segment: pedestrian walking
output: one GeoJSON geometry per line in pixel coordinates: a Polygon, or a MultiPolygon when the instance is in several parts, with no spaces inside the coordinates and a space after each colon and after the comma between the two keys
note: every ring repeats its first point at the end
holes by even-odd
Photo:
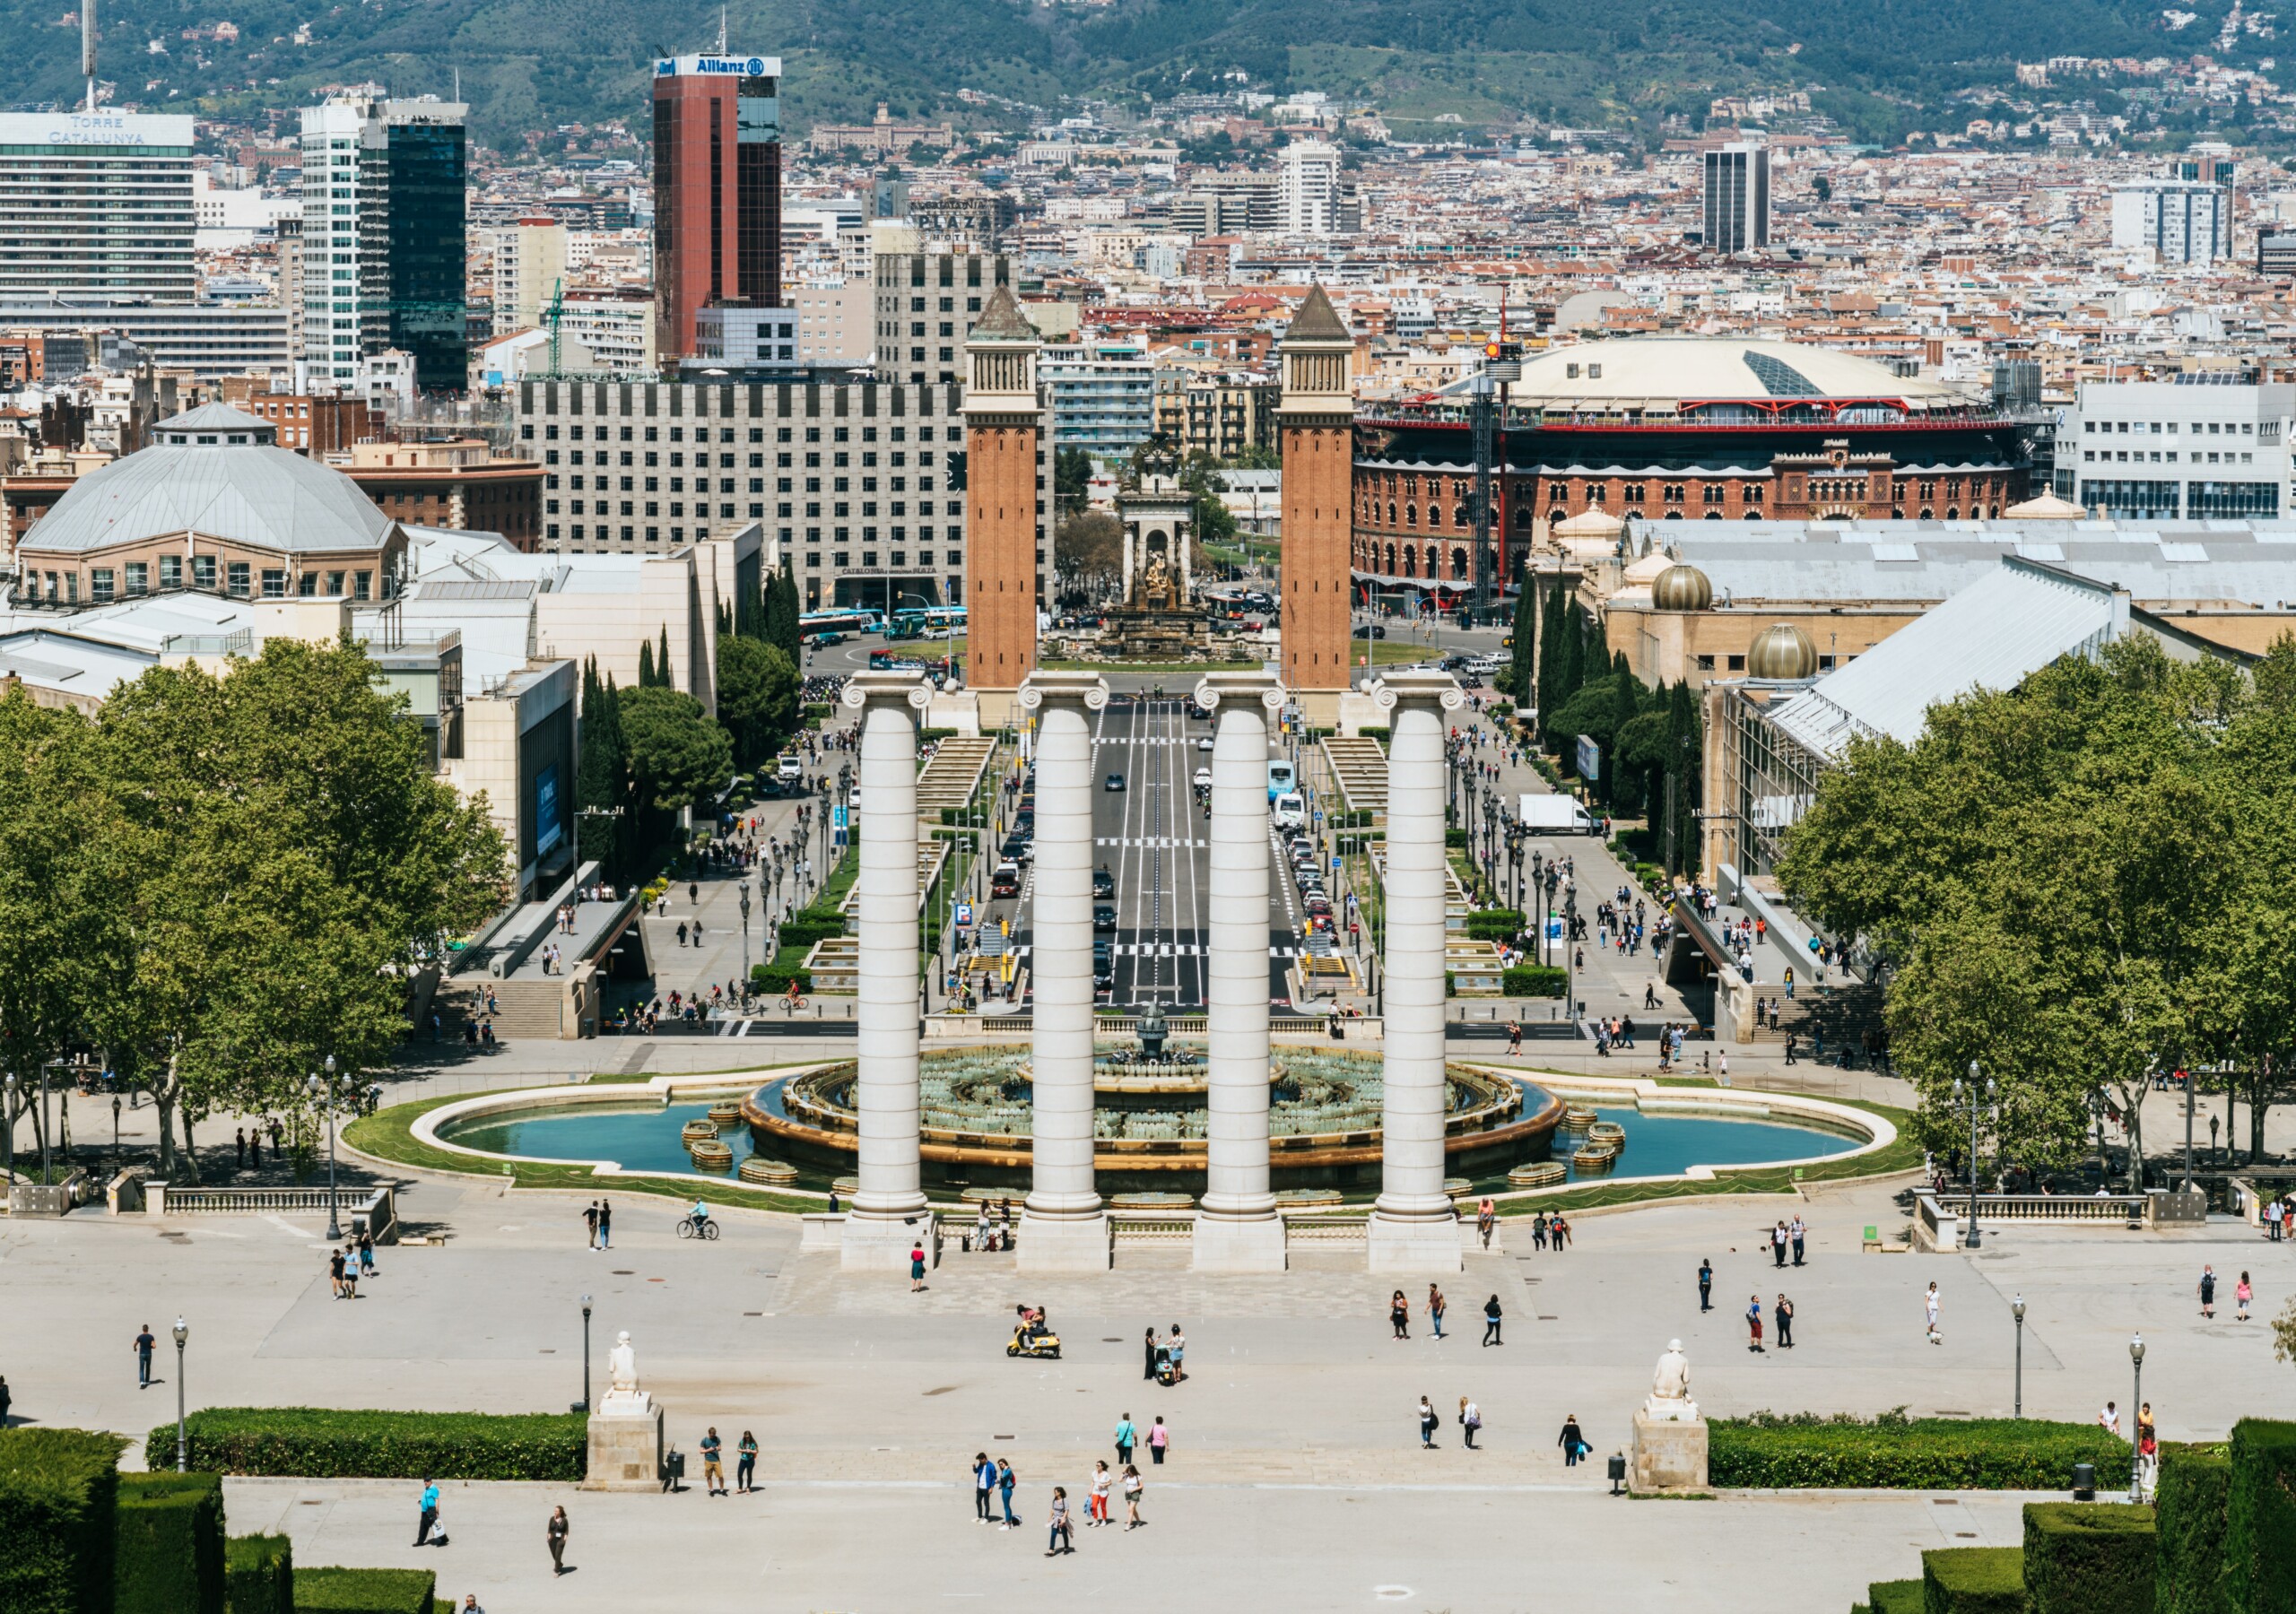
{"type": "Polygon", "coordinates": [[[1418,1402],[1418,1414],[1422,1449],[1434,1449],[1436,1445],[1432,1437],[1439,1426],[1439,1419],[1429,1398],[1422,1394],[1418,1402]]]}
{"type": "Polygon", "coordinates": [[[1567,1247],[1572,1237],[1572,1230],[1567,1219],[1562,1214],[1557,1213],[1552,1219],[1550,1226],[1550,1237],[1554,1252],[1560,1254],[1567,1247]]]}
{"type": "Polygon", "coordinates": [[[1485,1317],[1485,1329],[1482,1344],[1486,1347],[1495,1344],[1504,1344],[1501,1335],[1502,1310],[1498,1296],[1494,1293],[1488,1299],[1483,1312],[1485,1317]]]}
{"type": "Polygon", "coordinates": [[[1122,1414],[1113,1435],[1117,1461],[1119,1465],[1129,1463],[1139,1436],[1136,1427],[1126,1412],[1122,1414]]]}
{"type": "Polygon", "coordinates": [[[998,1480],[997,1465],[988,1460],[984,1453],[977,1453],[971,1469],[976,1497],[976,1515],[978,1522],[987,1525],[996,1523],[991,1503],[998,1480]]]}
{"type": "Polygon", "coordinates": [[[1558,1437],[1558,1445],[1565,1453],[1566,1468],[1575,1467],[1588,1448],[1574,1413],[1568,1415],[1558,1437]]]}
{"type": "Polygon", "coordinates": [[[2252,1297],[2252,1289],[2248,1272],[2243,1270],[2235,1287],[2236,1320],[2244,1322],[2249,1319],[2249,1306],[2252,1297]]]}
{"type": "Polygon", "coordinates": [[[438,1520],[439,1492],[435,1483],[426,1477],[423,1480],[419,1500],[418,1536],[413,1545],[418,1548],[427,1544],[438,1520]]]}
{"type": "Polygon", "coordinates": [[[603,1199],[599,1202],[599,1214],[597,1227],[599,1250],[609,1250],[611,1246],[611,1229],[612,1215],[610,1200],[603,1199]]]}
{"type": "Polygon", "coordinates": [[[1548,1218],[1543,1210],[1535,1215],[1532,1225],[1533,1240],[1535,1251],[1544,1252],[1547,1247],[1548,1228],[1548,1218]]]}
{"type": "Polygon", "coordinates": [[[1775,1298],[1772,1312],[1780,1349],[1792,1349],[1794,1344],[1791,1335],[1793,1315],[1793,1305],[1787,1296],[1780,1292],[1775,1298]]]}
{"type": "Polygon", "coordinates": [[[1170,1328],[1165,1342],[1166,1351],[1170,1366],[1174,1384],[1180,1382],[1187,1377],[1184,1368],[1185,1338],[1180,1325],[1176,1322],[1170,1328]]]}
{"type": "Polygon", "coordinates": [[[570,1525],[563,1506],[554,1507],[546,1526],[546,1543],[552,1563],[553,1577],[561,1576],[566,1571],[563,1560],[570,1525]]]}
{"type": "Polygon", "coordinates": [[[1709,1259],[1702,1259],[1698,1273],[1697,1282],[1701,1313],[1711,1311],[1710,1293],[1713,1279],[1713,1273],[1709,1259]]]}
{"type": "Polygon", "coordinates": [[[586,1224],[587,1247],[595,1251],[598,1246],[599,1204],[593,1199],[583,1214],[586,1224]]]}
{"type": "Polygon", "coordinates": [[[0,1430],[9,1427],[9,1410],[12,1401],[12,1395],[4,1375],[0,1375],[0,1430]]]}
{"type": "Polygon", "coordinates": [[[238,1129],[235,1139],[235,1169],[244,1170],[247,1163],[247,1136],[246,1130],[243,1126],[238,1129]]]}
{"type": "Polygon", "coordinates": [[[755,1490],[754,1477],[758,1451],[758,1443],[752,1432],[744,1429],[737,1447],[737,1468],[736,1488],[740,1494],[751,1494],[755,1490]]]}
{"type": "Polygon", "coordinates": [[[1509,1057],[1519,1056],[1521,1051],[1522,1028],[1518,1021],[1510,1020],[1507,1027],[1509,1038],[1508,1054],[1509,1057]]]}
{"type": "Polygon", "coordinates": [[[1440,1340],[1443,1336],[1443,1321],[1446,1306],[1446,1302],[1438,1284],[1431,1282],[1427,1307],[1431,1324],[1434,1339],[1440,1340]]]}
{"type": "Polygon", "coordinates": [[[1145,1331],[1144,1345],[1144,1379],[1154,1380],[1157,1370],[1157,1347],[1156,1332],[1151,1324],[1145,1331]]]}
{"type": "Polygon", "coordinates": [[[1806,1227],[1797,1213],[1789,1225],[1788,1230],[1792,1254],[1792,1264],[1797,1268],[1805,1264],[1805,1242],[1806,1235],[1806,1227]]]}
{"type": "Polygon", "coordinates": [[[1495,1203],[1490,1197],[1484,1197],[1478,1205],[1476,1226],[1481,1245],[1485,1250],[1489,1250],[1495,1226],[1495,1203]]]}
{"type": "Polygon", "coordinates": [[[1109,1508],[1111,1477],[1106,1460],[1096,1460],[1088,1502],[1088,1527],[1101,1527],[1109,1523],[1109,1508]]]}
{"type": "Polygon", "coordinates": [[[343,1297],[345,1291],[343,1252],[339,1250],[330,1250],[329,1265],[333,1291],[335,1297],[343,1297]]]}
{"type": "Polygon", "coordinates": [[[1123,1470],[1122,1484],[1127,1515],[1126,1531],[1142,1527],[1144,1522],[1140,1515],[1140,1506],[1144,1485],[1135,1467],[1126,1463],[1123,1470]]]}
{"type": "Polygon", "coordinates": [[[1397,1289],[1392,1293],[1390,1316],[1394,1339],[1400,1341],[1408,1340],[1408,1304],[1403,1290],[1397,1289]]]}
{"type": "Polygon", "coordinates": [[[132,1347],[137,1359],[140,1389],[148,1387],[152,1380],[152,1367],[156,1341],[147,1323],[143,1323],[132,1347]]]}
{"type": "Polygon", "coordinates": [[[1048,1546],[1044,1557],[1055,1557],[1064,1552],[1074,1553],[1072,1522],[1065,1488],[1056,1486],[1053,1490],[1048,1523],[1048,1546]]]}
{"type": "Polygon", "coordinates": [[[926,1271],[926,1256],[920,1237],[913,1245],[909,1257],[911,1286],[911,1293],[921,1292],[927,1287],[924,1281],[926,1271]]]}
{"type": "Polygon", "coordinates": [[[1788,1239],[1785,1224],[1781,1219],[1774,1227],[1771,1236],[1774,1258],[1774,1266],[1782,1268],[1786,1263],[1788,1239]]]}
{"type": "Polygon", "coordinates": [[[1170,1437],[1170,1429],[1160,1414],[1153,1418],[1146,1440],[1152,1455],[1152,1465],[1161,1465],[1164,1462],[1170,1437]]]}
{"type": "Polygon", "coordinates": [[[1940,1297],[1935,1280],[1930,1280],[1924,1299],[1926,1324],[1926,1339],[1933,1344],[1942,1344],[1942,1336],[1939,1327],[1940,1297]]]}
{"type": "Polygon", "coordinates": [[[999,1528],[1008,1530],[1019,1528],[1019,1522],[1013,1510],[1012,1502],[1017,1479],[1007,1460],[998,1460],[996,1466],[996,1488],[1003,1514],[1003,1521],[999,1528]]]}
{"type": "Polygon", "coordinates": [[[376,1271],[372,1237],[370,1232],[362,1230],[357,1241],[357,1253],[359,1268],[362,1276],[370,1278],[376,1271]]]}
{"type": "Polygon", "coordinates": [[[2212,1265],[2205,1264],[2197,1287],[2200,1304],[2200,1314],[2204,1319],[2213,1319],[2216,1282],[2212,1265]]]}
{"type": "Polygon", "coordinates": [[[1750,1341],[1749,1349],[1751,1353],[1765,1353],[1762,1340],[1762,1326],[1761,1305],[1758,1294],[1750,1297],[1750,1304],[1746,1315],[1750,1331],[1750,1341]]]}
{"type": "Polygon", "coordinates": [[[726,1496],[722,1468],[722,1441],[712,1425],[700,1444],[700,1453],[702,1457],[706,1496],[726,1496]]]}
{"type": "Polygon", "coordinates": [[[357,1285],[359,1275],[355,1246],[346,1242],[341,1254],[343,1267],[343,1277],[345,1297],[355,1299],[357,1296],[357,1285]]]}
{"type": "Polygon", "coordinates": [[[1483,1425],[1479,1407],[1467,1397],[1463,1395],[1459,1402],[1458,1419],[1462,1428],[1464,1445],[1468,1450],[1475,1450],[1475,1436],[1483,1425]]]}

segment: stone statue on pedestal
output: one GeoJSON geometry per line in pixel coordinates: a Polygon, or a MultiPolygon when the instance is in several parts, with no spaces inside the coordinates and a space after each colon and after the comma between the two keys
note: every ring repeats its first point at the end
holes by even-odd
{"type": "Polygon", "coordinates": [[[651,1395],[639,1387],[633,1349],[628,1331],[621,1331],[608,1358],[609,1389],[599,1410],[606,1416],[643,1414],[651,1410],[651,1395]]]}
{"type": "Polygon", "coordinates": [[[1700,1417],[1695,1401],[1690,1397],[1687,1364],[1680,1340],[1672,1340],[1659,1359],[1654,1374],[1653,1391],[1643,1410],[1644,1416],[1654,1422],[1694,1422],[1700,1417]]]}

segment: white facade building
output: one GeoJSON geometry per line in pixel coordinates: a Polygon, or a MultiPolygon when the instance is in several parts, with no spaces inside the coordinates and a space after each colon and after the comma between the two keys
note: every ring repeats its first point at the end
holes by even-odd
{"type": "Polygon", "coordinates": [[[2226,187],[2209,181],[2162,178],[2116,186],[2111,192],[2111,239],[2115,249],[2149,249],[2161,265],[2212,264],[2231,256],[2231,192],[2226,187]]]}
{"type": "Polygon", "coordinates": [[[2057,437],[2058,491],[2107,519],[2272,518],[2296,509],[2296,466],[2291,466],[2290,433],[2296,418],[2296,384],[2215,384],[2215,376],[2203,372],[2175,382],[2084,384],[2057,437]]]}
{"type": "Polygon", "coordinates": [[[1038,372],[1051,402],[1053,442],[1059,448],[1083,448],[1103,457],[1126,454],[1154,434],[1155,369],[1144,343],[1135,338],[1045,345],[1039,353],[1038,372]]]}
{"type": "Polygon", "coordinates": [[[1323,237],[1341,233],[1341,153],[1338,148],[1319,141],[1304,141],[1287,145],[1279,155],[1276,193],[1278,230],[1289,236],[1323,237]]]}
{"type": "Polygon", "coordinates": [[[133,297],[158,304],[190,304],[196,298],[193,120],[189,116],[134,114],[100,110],[0,114],[0,301],[42,299],[56,292],[133,297]]]}
{"type": "Polygon", "coordinates": [[[569,272],[569,233],[563,224],[548,217],[523,218],[495,231],[492,270],[492,333],[498,335],[523,328],[542,326],[546,311],[569,272]]]}

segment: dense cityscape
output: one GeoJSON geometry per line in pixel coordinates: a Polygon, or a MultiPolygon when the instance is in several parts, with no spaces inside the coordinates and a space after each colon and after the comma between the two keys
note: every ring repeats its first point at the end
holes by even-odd
{"type": "MultiPolygon", "coordinates": [[[[35,27],[18,91],[53,93],[58,39],[78,39],[77,94],[0,109],[0,1614],[443,1614],[532,1610],[915,1608],[956,1596],[1335,1608],[2296,1614],[2296,1289],[2279,1287],[2296,1241],[2296,108],[2269,13],[2092,6],[2049,33],[1979,5],[1892,67],[1877,27],[1756,0],[1735,45],[1622,7],[1607,64],[1587,19],[1526,78],[1505,17],[1443,54],[1413,1],[1380,21],[1239,0],[1245,43],[1143,0],[1002,1],[931,94],[895,39],[698,17],[681,44],[541,70],[521,100],[494,58],[410,48],[438,19],[100,16],[90,3],[35,27]],[[389,82],[315,75],[385,52],[389,82]]],[[[954,26],[937,3],[915,12],[917,61],[954,26]]]]}

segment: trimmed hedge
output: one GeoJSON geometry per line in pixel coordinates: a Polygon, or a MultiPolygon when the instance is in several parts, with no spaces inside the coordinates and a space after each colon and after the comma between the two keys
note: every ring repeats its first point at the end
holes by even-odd
{"type": "Polygon", "coordinates": [[[823,941],[845,935],[842,919],[809,916],[802,914],[799,917],[781,924],[778,928],[778,941],[783,949],[805,949],[823,941]]]}
{"type": "Polygon", "coordinates": [[[2296,1422],[2246,1419],[2235,1425],[2230,1447],[2231,1472],[2225,1540],[2227,1603],[2239,1614],[2296,1614],[2296,1422]]]}
{"type": "Polygon", "coordinates": [[[1465,933],[1470,938],[1484,940],[1509,940],[1525,927],[1525,917],[1521,911],[1503,908],[1472,910],[1465,917],[1465,933]]]}
{"type": "Polygon", "coordinates": [[[752,992],[762,994],[785,993],[794,981],[801,994],[813,991],[812,971],[803,967],[787,967],[761,963],[752,966],[751,983],[752,992]]]}
{"type": "Polygon", "coordinates": [[[1868,1594],[1870,1614],[1925,1614],[1925,1595],[1924,1582],[1917,1578],[1890,1582],[1870,1584],[1868,1594]]]}
{"type": "Polygon", "coordinates": [[[2154,1614],[2158,1540],[2152,1507],[2124,1504],[2067,1503],[2028,1504],[2024,1508],[2023,1581],[2035,1614],[2154,1614]]]}
{"type": "MultiPolygon", "coordinates": [[[[228,1474],[312,1477],[579,1481],[586,1471],[587,1420],[581,1413],[501,1415],[291,1408],[225,1408],[196,1412],[187,1422],[190,1462],[199,1469],[228,1474]]],[[[172,1425],[148,1436],[147,1459],[172,1453],[172,1425]]]]}
{"type": "Polygon", "coordinates": [[[170,1470],[121,1475],[116,1512],[115,1608],[117,1614],[222,1614],[224,1604],[224,1510],[221,1476],[211,1472],[177,1473],[170,1470]]]}
{"type": "Polygon", "coordinates": [[[1502,973],[1502,993],[1509,997],[1545,998],[1564,996],[1566,991],[1567,971],[1561,967],[1527,964],[1507,968],[1502,973]]]}
{"type": "Polygon", "coordinates": [[[435,1571],[332,1567],[298,1568],[293,1571],[293,1595],[295,1614],[435,1614],[435,1571]]]}
{"type": "Polygon", "coordinates": [[[291,1538],[284,1536],[258,1535],[227,1539],[224,1553],[225,1603],[227,1614],[296,1614],[294,1578],[291,1538]]]}
{"type": "Polygon", "coordinates": [[[2074,1463],[2092,1462],[2100,1488],[2126,1487],[2130,1471],[2130,1446],[2096,1426],[2028,1419],[1909,1419],[1892,1414],[1870,1422],[1849,1416],[1784,1415],[1759,1412],[1747,1419],[1711,1420],[1709,1470],[1713,1486],[1742,1488],[2068,1489],[2074,1463]]]}
{"type": "Polygon", "coordinates": [[[1937,1549],[1922,1553],[1925,1614],[2027,1614],[2029,1605],[2022,1576],[2023,1549],[2020,1548],[1937,1549]]]}
{"type": "Polygon", "coordinates": [[[2163,1442],[2156,1505],[2159,1552],[2157,1614],[2222,1614],[2225,1608],[2225,1541],[2232,1466],[2228,1453],[2220,1448],[2163,1442]]]}
{"type": "Polygon", "coordinates": [[[109,1614],[114,1606],[114,1567],[120,1440],[115,1436],[78,1429],[18,1427],[0,1430],[0,1608],[11,1614],[109,1614]]]}

